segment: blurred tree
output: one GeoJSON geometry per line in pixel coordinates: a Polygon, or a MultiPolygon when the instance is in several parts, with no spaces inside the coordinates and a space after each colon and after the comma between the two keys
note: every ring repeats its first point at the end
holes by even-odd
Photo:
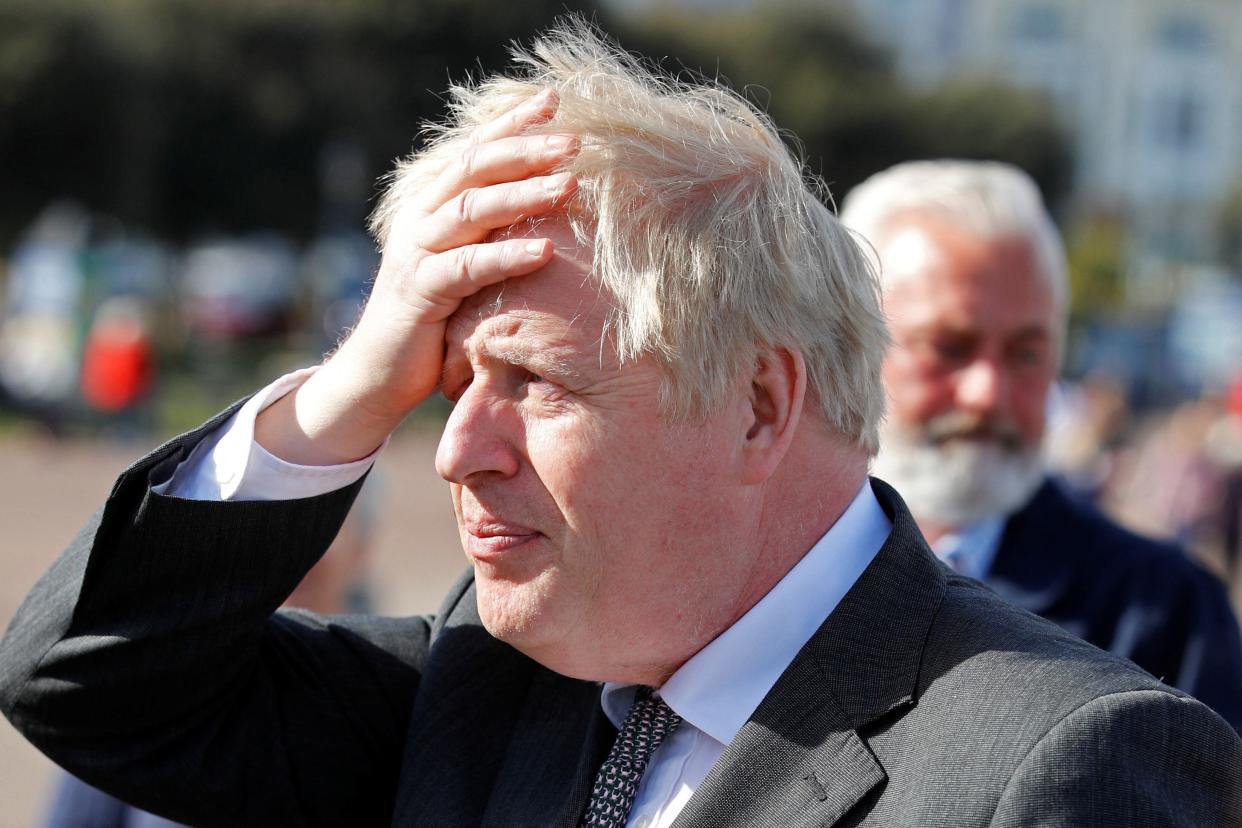
{"type": "MultiPolygon", "coordinates": [[[[0,204],[0,244],[9,241],[50,199],[67,196],[174,239],[207,229],[234,231],[265,227],[304,237],[315,233],[322,218],[320,173],[325,145],[358,147],[366,180],[373,180],[410,149],[421,122],[442,113],[441,93],[451,79],[507,63],[507,45],[546,27],[556,14],[576,9],[590,11],[591,0],[529,0],[520,4],[481,0],[174,0],[6,0],[0,4],[0,176],[6,197],[0,204]]],[[[367,205],[358,203],[356,220],[360,223],[367,205]]]]}
{"type": "Polygon", "coordinates": [[[1066,250],[1069,265],[1071,317],[1078,319],[1115,313],[1124,301],[1124,274],[1126,242],[1124,224],[1119,216],[1102,213],[1078,219],[1067,235],[1066,250]]]}
{"type": "Polygon", "coordinates": [[[910,90],[897,79],[886,52],[865,39],[851,20],[831,7],[791,5],[750,9],[710,16],[684,10],[649,12],[624,19],[623,43],[649,55],[675,55],[683,67],[697,74],[719,77],[745,92],[796,138],[810,167],[825,177],[835,194],[841,195],[871,174],[906,159],[945,157],[1005,160],[1023,167],[1036,179],[1049,203],[1056,204],[1069,191],[1070,159],[1067,141],[1047,101],[1037,95],[989,81],[963,82],[921,93],[910,90]]]}
{"type": "MultiPolygon", "coordinates": [[[[229,232],[268,228],[306,239],[329,221],[361,226],[369,184],[410,148],[423,120],[442,114],[442,92],[450,81],[507,64],[507,45],[544,29],[557,13],[590,9],[591,0],[528,0],[520,5],[492,0],[76,0],[5,0],[0,5],[0,177],[6,196],[0,204],[0,246],[6,243],[53,198],[69,197],[176,241],[208,229],[229,232]],[[325,183],[325,171],[355,162],[352,176],[363,183],[349,216],[327,202],[339,188],[325,183]]],[[[884,51],[860,37],[848,22],[819,8],[788,8],[712,14],[662,11],[632,21],[625,29],[604,21],[626,46],[650,55],[668,55],[665,68],[691,67],[741,86],[804,146],[808,161],[839,194],[878,169],[909,158],[947,156],[1006,159],[1029,169],[1054,204],[1065,188],[1069,163],[1055,122],[1042,100],[988,84],[965,84],[918,95],[898,84],[884,51]]]]}
{"type": "Polygon", "coordinates": [[[1217,233],[1219,250],[1222,261],[1229,267],[1235,278],[1242,278],[1242,181],[1236,183],[1221,208],[1217,222],[1217,233]]]}

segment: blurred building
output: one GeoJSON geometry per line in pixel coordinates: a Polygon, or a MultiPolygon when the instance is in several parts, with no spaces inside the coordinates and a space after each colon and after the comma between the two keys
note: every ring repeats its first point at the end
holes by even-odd
{"type": "Polygon", "coordinates": [[[893,49],[898,70],[911,84],[928,86],[969,76],[992,76],[1047,93],[1073,133],[1075,163],[1074,212],[1112,212],[1122,217],[1139,249],[1131,250],[1133,291],[1161,290],[1154,275],[1145,285],[1144,272],[1164,272],[1143,261],[1203,261],[1214,254],[1216,223],[1224,202],[1242,179],[1242,5],[1233,0],[846,0],[871,36],[893,49]]]}

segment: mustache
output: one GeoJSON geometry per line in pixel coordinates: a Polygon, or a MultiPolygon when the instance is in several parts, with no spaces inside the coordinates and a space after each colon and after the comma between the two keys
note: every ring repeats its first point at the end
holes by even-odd
{"type": "Polygon", "coordinates": [[[933,418],[926,423],[922,430],[925,441],[934,445],[942,445],[952,440],[964,440],[987,441],[995,443],[1006,449],[1014,451],[1022,449],[1025,443],[1023,434],[1016,424],[1009,420],[995,417],[981,416],[959,411],[951,411],[933,418]]]}

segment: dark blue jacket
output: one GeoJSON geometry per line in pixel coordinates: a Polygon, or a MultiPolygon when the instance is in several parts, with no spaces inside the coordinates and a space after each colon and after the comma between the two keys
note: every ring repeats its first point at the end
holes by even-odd
{"type": "Polygon", "coordinates": [[[1193,562],[1176,546],[1141,537],[1118,526],[1091,507],[1072,499],[1051,479],[1040,488],[1031,502],[1008,521],[987,583],[1010,602],[1049,619],[1099,647],[1127,658],[1165,682],[1201,699],[1242,733],[1242,639],[1223,583],[1193,562]]]}

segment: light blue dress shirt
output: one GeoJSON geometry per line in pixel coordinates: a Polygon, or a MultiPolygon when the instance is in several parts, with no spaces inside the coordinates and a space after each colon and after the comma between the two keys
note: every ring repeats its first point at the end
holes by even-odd
{"type": "MultiPolygon", "coordinates": [[[[684,721],[655,751],[640,785],[629,818],[629,828],[668,828],[720,756],[806,642],[810,639],[869,565],[891,532],[891,524],[866,481],[848,508],[811,550],[749,611],[678,669],[657,692],[684,721]]],[[[635,686],[605,683],[600,701],[608,718],[619,730],[634,698],[635,686]]]]}
{"type": "Polygon", "coordinates": [[[1000,515],[978,521],[953,533],[942,536],[932,546],[933,552],[952,569],[966,576],[982,581],[990,571],[998,550],[1008,516],[1000,515]]]}

